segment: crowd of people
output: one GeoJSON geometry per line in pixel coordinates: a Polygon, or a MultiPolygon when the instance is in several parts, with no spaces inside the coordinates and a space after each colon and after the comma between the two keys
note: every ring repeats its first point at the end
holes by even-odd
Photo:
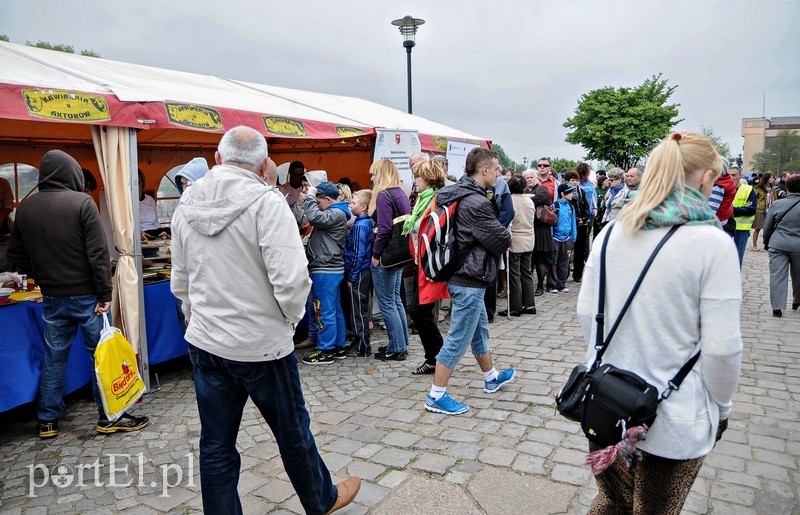
{"type": "MultiPolygon", "coordinates": [[[[245,404],[251,398],[273,431],[288,476],[308,513],[329,513],[349,504],[359,492],[360,480],[353,476],[335,486],[314,441],[300,383],[298,360],[307,365],[330,365],[339,360],[368,357],[386,361],[405,361],[411,332],[419,334],[425,360],[410,373],[433,376],[423,407],[434,413],[458,415],[471,409],[446,391],[452,375],[469,347],[483,375],[484,392],[492,395],[518,376],[514,368],[497,369],[490,347],[489,328],[495,317],[537,315],[536,297],[580,288],[577,310],[587,343],[587,365],[594,361],[598,298],[603,290],[607,318],[626,317],[604,358],[660,386],[694,353],[703,355],[681,389],[661,405],[659,417],[639,446],[641,463],[629,469],[621,460],[596,475],[599,491],[590,512],[626,511],[633,505],[678,513],[704,459],[727,426],[741,359],[739,268],[752,228],[755,251],[760,230],[770,258],[771,301],[775,317],[785,309],[789,275],[794,286],[792,309],[800,307],[800,176],[763,174],[752,186],[721,158],[706,139],[694,133],[673,133],[654,149],[646,168],[592,170],[586,162],[557,173],[546,156],[520,175],[502,168],[494,151],[478,147],[468,154],[462,178],[448,176],[446,158],[418,153],[409,158],[414,182],[408,195],[394,162],[379,158],[369,169],[371,188],[362,188],[345,178],[333,184],[324,172],[307,172],[301,161],[291,162],[285,184],[280,184],[264,138],[252,128],[236,127],[222,136],[211,171],[200,157],[176,175],[181,196],[171,223],[172,287],[184,318],[201,425],[200,464],[204,511],[211,513],[242,512],[237,488],[240,464],[236,440],[245,404]],[[451,266],[446,280],[430,280],[422,260],[428,242],[420,237],[433,211],[454,207],[451,266]],[[653,260],[665,232],[680,227],[653,265],[635,305],[625,301],[647,259],[653,260]],[[386,331],[386,345],[374,347],[373,297],[386,331]],[[603,246],[613,267],[608,285],[598,288],[603,246]],[[449,301],[450,324],[444,336],[439,328],[440,306],[449,301]],[[236,295],[219,295],[231,282],[248,286],[236,295]],[[506,309],[496,312],[497,297],[508,293],[506,309]]],[[[62,151],[50,151],[40,165],[40,192],[19,208],[8,257],[18,270],[35,276],[44,296],[46,351],[39,403],[39,437],[57,436],[66,354],[79,327],[91,356],[99,338],[98,314],[108,311],[111,289],[109,261],[95,205],[82,193],[86,185],[77,162],[62,151]],[[47,249],[54,245],[71,252],[54,268],[47,249]],[[55,217],[77,226],[54,232],[48,222],[55,217]]],[[[129,415],[108,422],[98,401],[98,432],[137,431],[148,425],[147,417],[129,415]]],[[[140,216],[145,232],[154,215],[140,175],[140,216]]]]}

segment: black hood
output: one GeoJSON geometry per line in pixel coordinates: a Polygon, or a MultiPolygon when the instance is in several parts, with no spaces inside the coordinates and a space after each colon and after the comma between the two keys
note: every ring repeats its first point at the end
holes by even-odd
{"type": "Polygon", "coordinates": [[[482,196],[486,196],[486,191],[479,186],[475,180],[464,174],[456,184],[443,187],[437,194],[437,205],[447,205],[460,200],[465,197],[474,194],[478,194],[482,196]]]}
{"type": "Polygon", "coordinates": [[[46,153],[42,159],[39,170],[39,182],[38,187],[39,191],[46,191],[67,190],[79,192],[84,192],[84,183],[83,174],[80,166],[77,161],[68,154],[59,150],[51,150],[46,153]]]}

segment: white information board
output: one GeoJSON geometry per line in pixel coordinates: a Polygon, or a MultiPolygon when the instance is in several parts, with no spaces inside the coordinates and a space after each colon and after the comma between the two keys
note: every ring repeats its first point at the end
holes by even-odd
{"type": "Polygon", "coordinates": [[[421,144],[416,130],[393,129],[386,129],[376,128],[377,136],[374,154],[374,161],[381,159],[387,159],[393,162],[398,168],[403,189],[409,194],[412,186],[413,179],[409,164],[409,160],[410,156],[421,151],[421,144]]]}
{"type": "Polygon", "coordinates": [[[478,148],[480,145],[468,142],[448,140],[447,147],[446,158],[448,162],[448,173],[455,176],[456,178],[460,178],[464,173],[466,158],[469,152],[474,148],[478,148]]]}

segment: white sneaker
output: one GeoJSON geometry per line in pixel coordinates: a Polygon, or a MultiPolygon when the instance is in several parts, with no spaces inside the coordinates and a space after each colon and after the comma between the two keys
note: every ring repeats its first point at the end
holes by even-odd
{"type": "Polygon", "coordinates": [[[570,290],[569,289],[565,287],[566,288],[564,288],[558,291],[561,293],[568,293],[570,290]]]}

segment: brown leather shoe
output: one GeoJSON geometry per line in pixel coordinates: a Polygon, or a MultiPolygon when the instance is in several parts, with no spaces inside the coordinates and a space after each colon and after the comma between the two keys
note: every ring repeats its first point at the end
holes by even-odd
{"type": "Polygon", "coordinates": [[[336,485],[338,492],[337,500],[327,513],[330,514],[350,504],[356,497],[360,489],[361,483],[361,479],[357,477],[349,477],[348,479],[336,485]]]}
{"type": "Polygon", "coordinates": [[[316,344],[307,339],[303,341],[295,344],[294,347],[297,350],[309,348],[314,347],[316,347],[316,344]]]}

